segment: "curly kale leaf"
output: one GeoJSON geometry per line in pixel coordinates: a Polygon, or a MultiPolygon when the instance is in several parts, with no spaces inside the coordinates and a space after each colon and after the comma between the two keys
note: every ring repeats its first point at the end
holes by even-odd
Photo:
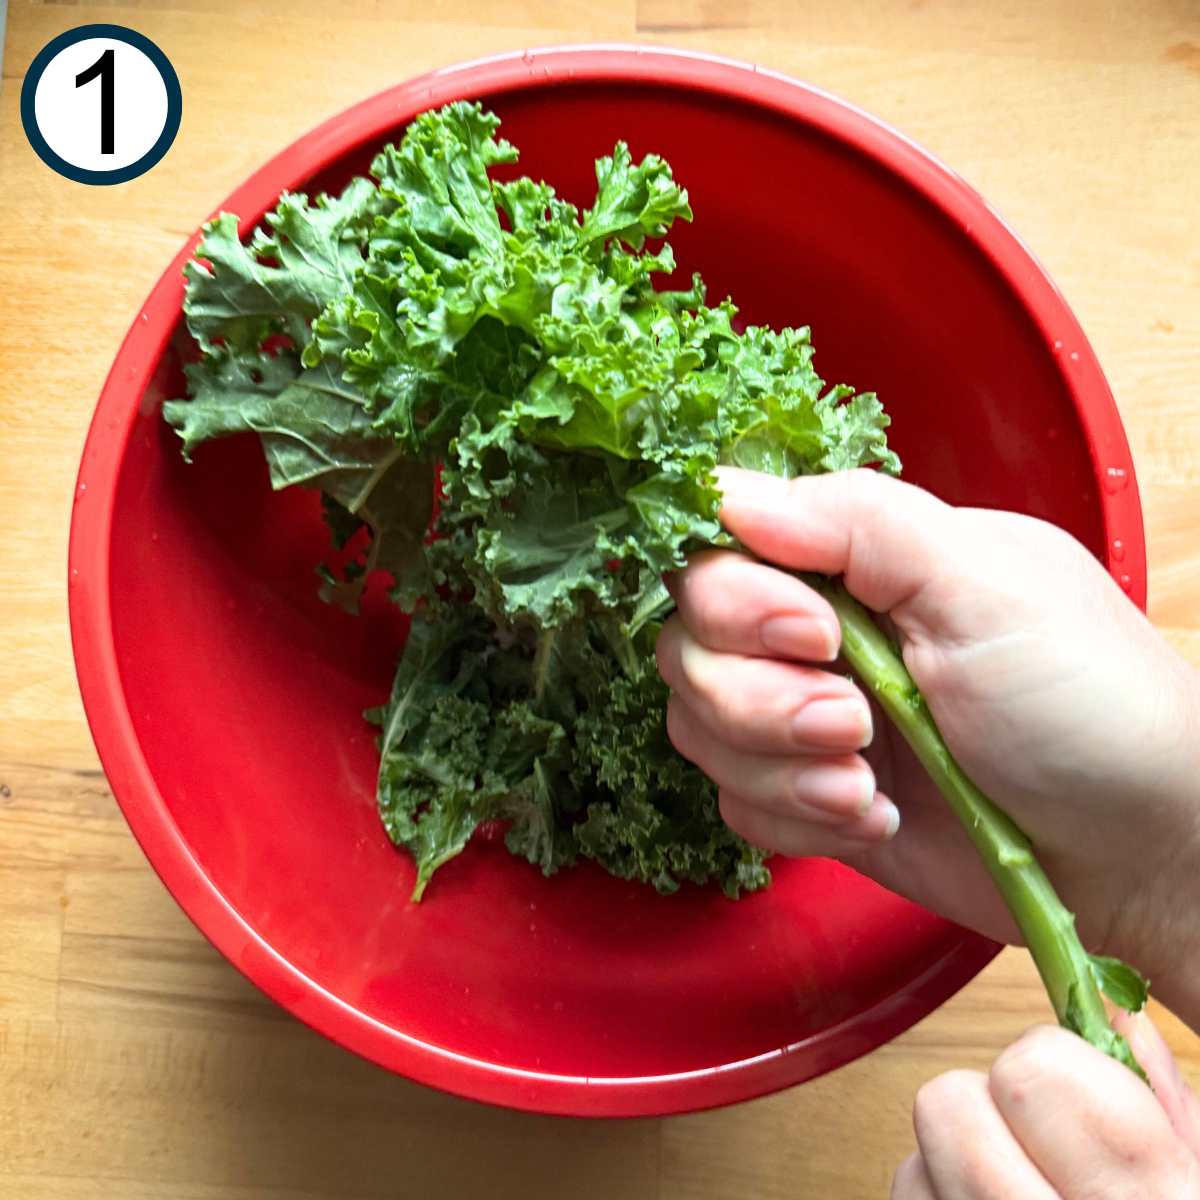
{"type": "Polygon", "coordinates": [[[219,344],[235,349],[257,349],[270,334],[285,334],[298,350],[308,341],[310,323],[329,302],[349,290],[362,261],[362,248],[371,219],[381,209],[380,195],[368,180],[353,179],[338,197],[320,196],[312,203],[302,194],[285,193],[246,245],[239,238],[237,217],[224,212],[206,225],[194,259],[185,266],[187,285],[184,310],[189,330],[204,351],[219,344]]]}
{"type": "Polygon", "coordinates": [[[769,878],[761,854],[733,834],[719,819],[714,785],[675,753],[665,734],[665,688],[648,654],[639,658],[632,677],[595,644],[584,622],[542,641],[499,647],[488,626],[471,607],[448,605],[415,619],[388,704],[369,714],[381,727],[378,802],[388,835],[411,854],[417,867],[413,898],[420,899],[433,873],[463,850],[480,824],[507,821],[506,843],[510,851],[550,875],[581,857],[593,858],[612,874],[673,893],[683,882],[718,882],[731,897],[764,886],[769,878]]]}
{"type": "Polygon", "coordinates": [[[180,433],[185,455],[202,442],[246,431],[259,435],[274,489],[298,485],[319,488],[324,495],[326,514],[335,513],[337,539],[344,543],[357,525],[366,524],[373,535],[363,560],[350,566],[343,581],[326,572],[323,595],[354,611],[369,571],[379,568],[392,574],[394,598],[408,610],[430,587],[423,543],[431,515],[434,483],[431,464],[405,457],[394,441],[379,436],[362,406],[361,398],[324,365],[303,371],[292,353],[236,352],[220,348],[186,369],[191,395],[189,400],[166,402],[163,416],[180,433]]]}
{"type": "Polygon", "coordinates": [[[532,859],[553,870],[565,859],[554,813],[539,808],[549,795],[534,766],[560,756],[564,732],[560,725],[537,715],[527,703],[495,695],[488,676],[488,660],[496,653],[485,628],[468,606],[435,621],[415,619],[387,706],[370,714],[381,726],[378,799],[383,822],[391,839],[409,850],[418,870],[412,898],[419,899],[434,871],[462,851],[480,823],[508,816],[519,817],[532,859]]]}
{"type": "Polygon", "coordinates": [[[516,150],[497,136],[499,121],[476,104],[457,103],[422,115],[337,197],[286,195],[245,243],[228,214],[209,224],[187,275],[185,313],[201,359],[187,370],[188,396],[163,407],[188,456],[201,442],[248,431],[259,436],[274,485],[318,488],[334,545],[351,554],[365,526],[367,546],[336,577],[326,570],[322,594],[352,608],[375,567],[393,574],[392,598],[415,616],[390,699],[381,711],[379,806],[387,831],[417,862],[416,895],[485,821],[506,821],[508,849],[550,873],[582,856],[668,892],[686,881],[717,880],[731,896],[767,882],[762,857],[723,826],[712,786],[672,750],[664,732],[665,691],[653,669],[653,632],[672,605],[661,579],[701,547],[728,542],[717,519],[716,466],[729,463],[786,476],[873,463],[897,471],[878,399],[825,384],[815,371],[808,328],[736,331],[733,303],[707,304],[702,280],[670,290],[676,260],[665,238],[676,220],[692,220],[687,194],[658,155],[636,160],[624,142],[598,161],[593,202],[579,208],[534,179],[493,180],[492,168],[516,161],[516,150]],[[441,511],[430,531],[434,471],[441,469],[441,511]]]}
{"type": "Polygon", "coordinates": [[[702,884],[716,879],[730,897],[765,886],[770,879],[762,852],[744,842],[723,823],[718,812],[716,786],[677,754],[667,739],[664,716],[668,693],[651,658],[642,659],[634,676],[615,676],[601,703],[583,714],[576,724],[574,775],[582,790],[593,780],[601,786],[606,799],[589,803],[585,818],[573,829],[580,854],[594,859],[616,876],[651,883],[659,892],[674,892],[684,880],[702,884]]]}

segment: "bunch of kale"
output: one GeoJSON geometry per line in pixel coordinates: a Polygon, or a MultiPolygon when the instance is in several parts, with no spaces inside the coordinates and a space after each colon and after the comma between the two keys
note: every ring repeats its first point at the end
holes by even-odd
{"type": "Polygon", "coordinates": [[[186,317],[202,356],[188,371],[188,397],[163,409],[189,454],[200,442],[250,429],[259,435],[275,487],[318,487],[335,543],[344,547],[366,526],[365,551],[338,575],[325,571],[326,598],[353,608],[372,570],[391,573],[393,598],[413,619],[389,703],[372,714],[382,729],[378,800],[387,831],[417,861],[416,896],[439,866],[462,850],[480,823],[505,820],[509,849],[550,873],[582,856],[668,893],[682,880],[715,881],[731,896],[766,885],[764,858],[721,823],[714,787],[670,747],[663,725],[667,694],[652,659],[656,631],[673,604],[661,581],[698,547],[722,543],[713,468],[724,462],[787,476],[875,463],[899,469],[885,439],[886,416],[875,396],[823,385],[814,370],[808,329],[736,329],[732,303],[707,306],[699,276],[685,292],[654,289],[675,268],[670,246],[646,247],[692,213],[666,162],[651,154],[635,165],[624,143],[596,163],[596,199],[583,212],[528,177],[498,183],[488,168],[516,161],[516,150],[495,135],[499,121],[476,105],[458,103],[422,116],[337,197],[286,194],[245,246],[230,214],[210,222],[187,274],[186,317]]]}

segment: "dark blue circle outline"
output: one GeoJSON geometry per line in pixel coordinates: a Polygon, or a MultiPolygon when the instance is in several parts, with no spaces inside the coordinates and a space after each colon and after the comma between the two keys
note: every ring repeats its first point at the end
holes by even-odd
{"type": "Polygon", "coordinates": [[[44,163],[59,174],[76,182],[103,186],[127,182],[145,173],[167,153],[177,135],[182,115],[182,93],[177,73],[164,52],[146,36],[128,27],[106,23],[95,23],[77,27],[56,36],[38,52],[27,71],[22,86],[20,109],[25,134],[35,152],[44,163]],[[79,42],[94,38],[108,38],[120,41],[141,51],[154,62],[167,92],[167,116],[163,129],[154,145],[136,161],[111,171],[101,171],[76,167],[56,153],[49,145],[36,123],[35,100],[37,86],[49,62],[62,50],[79,42]]]}

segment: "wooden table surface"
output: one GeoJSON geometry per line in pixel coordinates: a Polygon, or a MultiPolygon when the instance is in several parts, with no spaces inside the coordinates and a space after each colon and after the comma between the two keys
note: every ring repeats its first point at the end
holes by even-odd
{"type": "MultiPolygon", "coordinates": [[[[680,1199],[886,1196],[892,1166],[910,1148],[910,1099],[922,1080],[956,1065],[981,1066],[1048,1009],[1025,955],[1010,951],[928,1020],[877,1053],[809,1086],[730,1110],[680,1119],[598,1124],[533,1118],[459,1102],[392,1077],[323,1041],[275,1008],[209,947],[167,896],[130,836],[99,770],[77,695],[66,622],[65,550],[74,472],[94,401],[120,339],[163,266],[213,206],[266,157],[347,104],[436,65],[529,45],[595,40],[664,42],[754,60],[834,91],[894,124],[949,162],[1008,217],[1066,292],[1110,377],[1133,445],[1148,522],[1152,618],[1198,664],[1200,653],[1200,5],[1184,0],[1100,5],[1089,0],[869,3],[790,0],[324,0],[133,0],[111,5],[11,0],[0,97],[0,829],[0,1196],[17,1200],[284,1200],[362,1200],[387,1197],[658,1197],[680,1199]],[[36,51],[57,32],[92,20],[130,24],[160,43],[178,68],[186,103],[177,145],[149,175],[122,187],[85,189],[44,169],[23,139],[18,113],[20,78],[36,51]]],[[[1193,1078],[1200,1077],[1196,1039],[1163,1016],[1193,1078]]]]}

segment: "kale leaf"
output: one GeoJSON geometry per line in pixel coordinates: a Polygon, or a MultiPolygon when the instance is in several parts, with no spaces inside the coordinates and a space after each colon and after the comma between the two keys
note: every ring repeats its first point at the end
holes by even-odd
{"type": "Polygon", "coordinates": [[[763,857],[722,824],[714,786],[672,749],[665,734],[666,690],[653,666],[653,635],[673,604],[661,581],[697,548],[722,543],[714,469],[723,462],[788,476],[873,463],[898,471],[878,399],[824,384],[816,373],[808,328],[736,330],[733,303],[708,304],[698,275],[683,291],[662,286],[676,268],[666,237],[675,221],[693,219],[687,194],[658,155],[636,161],[624,142],[596,163],[596,197],[582,211],[534,179],[492,180],[491,167],[516,162],[517,150],[497,137],[498,119],[477,105],[458,103],[422,115],[337,197],[286,195],[244,245],[229,214],[210,222],[187,274],[186,318],[201,357],[187,372],[188,395],[163,406],[188,455],[204,441],[246,431],[259,435],[274,486],[318,488],[334,543],[343,548],[365,525],[367,548],[338,578],[326,571],[323,595],[353,608],[376,569],[392,576],[392,598],[414,616],[389,701],[369,715],[380,725],[379,809],[389,836],[414,858],[418,899],[436,870],[463,850],[482,823],[505,822],[507,848],[548,874],[588,857],[613,874],[672,892],[684,882],[716,882],[731,897],[768,883],[763,857]],[[439,513],[431,522],[435,472],[441,472],[439,513]]]}

